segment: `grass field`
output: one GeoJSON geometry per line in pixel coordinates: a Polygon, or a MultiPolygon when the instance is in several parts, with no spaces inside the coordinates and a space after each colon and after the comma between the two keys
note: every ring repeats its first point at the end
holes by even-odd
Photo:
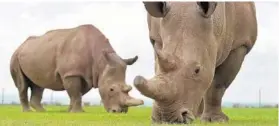
{"type": "MultiPolygon", "coordinates": [[[[147,107],[136,107],[130,108],[128,114],[112,114],[106,113],[103,107],[84,107],[86,113],[66,113],[67,106],[46,106],[47,112],[41,113],[35,112],[23,113],[20,106],[0,106],[0,126],[147,126],[151,125],[150,116],[151,112],[151,108],[147,107]]],[[[198,120],[194,122],[191,126],[203,126],[207,125],[212,126],[273,126],[278,126],[278,110],[275,108],[238,108],[240,109],[232,108],[227,108],[223,110],[230,118],[230,122],[223,124],[208,124],[202,123],[198,120]]]]}

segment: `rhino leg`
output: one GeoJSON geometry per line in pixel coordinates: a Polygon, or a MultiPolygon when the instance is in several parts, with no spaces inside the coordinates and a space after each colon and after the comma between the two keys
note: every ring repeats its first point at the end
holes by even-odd
{"type": "MultiPolygon", "coordinates": [[[[91,90],[89,88],[85,90],[81,89],[82,90],[81,94],[82,92],[82,97],[84,95],[89,91],[91,90]]],[[[68,109],[68,112],[70,112],[72,108],[72,103],[71,101],[68,109]]]]}
{"type": "Polygon", "coordinates": [[[206,93],[203,100],[204,100],[204,110],[202,115],[201,120],[207,122],[226,122],[229,120],[228,116],[227,116],[222,112],[221,107],[222,98],[226,90],[235,78],[240,69],[245,56],[247,53],[247,48],[243,46],[233,50],[232,50],[230,54],[223,64],[216,68],[216,69],[213,81],[211,86],[206,93]]]}
{"type": "Polygon", "coordinates": [[[28,98],[28,86],[24,80],[23,77],[19,77],[22,78],[20,84],[19,82],[20,86],[18,86],[19,95],[21,104],[22,106],[23,112],[31,112],[32,110],[30,108],[28,98]]]}
{"type": "Polygon", "coordinates": [[[81,105],[82,101],[81,84],[82,84],[81,82],[81,78],[76,76],[68,76],[63,79],[63,83],[64,87],[68,94],[70,98],[70,102],[69,111],[72,112],[84,112],[84,110],[83,110],[81,105]]]}
{"type": "Polygon", "coordinates": [[[44,89],[45,88],[42,88],[34,84],[32,84],[31,89],[31,93],[30,104],[32,108],[33,108],[38,112],[44,112],[45,110],[42,105],[41,102],[44,89]]]}
{"type": "Polygon", "coordinates": [[[12,78],[18,90],[19,94],[20,102],[22,106],[22,111],[25,112],[30,112],[31,110],[29,105],[28,96],[28,85],[29,87],[26,76],[24,74],[21,70],[20,66],[19,65],[14,63],[14,65],[12,69],[11,68],[11,72],[12,78]]]}
{"type": "Polygon", "coordinates": [[[72,100],[70,100],[70,103],[68,108],[68,112],[71,112],[72,108],[72,100]]]}

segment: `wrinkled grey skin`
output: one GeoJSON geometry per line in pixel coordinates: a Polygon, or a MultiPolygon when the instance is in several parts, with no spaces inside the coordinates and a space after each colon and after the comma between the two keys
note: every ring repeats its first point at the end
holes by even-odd
{"type": "Polygon", "coordinates": [[[82,25],[74,28],[53,30],[48,32],[41,36],[31,36],[15,51],[11,59],[10,68],[11,74],[15,84],[18,89],[21,104],[24,111],[31,111],[29,105],[27,93],[28,88],[31,88],[31,94],[30,105],[37,111],[46,111],[41,104],[42,95],[45,88],[60,91],[66,90],[70,98],[69,112],[84,112],[81,105],[82,101],[82,96],[93,88],[99,88],[99,92],[105,108],[109,112],[117,113],[122,112],[126,113],[129,106],[135,106],[143,104],[143,100],[131,98],[128,93],[133,88],[125,83],[126,65],[131,65],[137,61],[138,57],[127,59],[123,59],[117,55],[106,37],[95,27],[91,25],[82,25]]]}
{"type": "Polygon", "coordinates": [[[228,121],[228,117],[221,111],[221,104],[222,98],[226,90],[235,78],[240,69],[245,57],[252,48],[257,38],[257,26],[255,6],[253,2],[143,2],[148,13],[147,17],[150,39],[155,52],[155,71],[156,75],[152,78],[148,80],[141,76],[137,76],[134,80],[135,87],[144,95],[150,98],[154,99],[152,118],[153,122],[158,123],[190,123],[201,114],[201,120],[208,122],[224,122],[228,121]]]}

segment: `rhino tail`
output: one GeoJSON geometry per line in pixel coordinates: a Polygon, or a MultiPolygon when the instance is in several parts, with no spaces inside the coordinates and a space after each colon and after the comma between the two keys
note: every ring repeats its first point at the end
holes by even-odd
{"type": "Polygon", "coordinates": [[[25,89],[29,87],[29,86],[27,82],[28,79],[24,74],[22,70],[17,56],[17,52],[15,52],[12,57],[11,59],[10,66],[10,72],[15,85],[19,90],[27,90],[25,89]]]}

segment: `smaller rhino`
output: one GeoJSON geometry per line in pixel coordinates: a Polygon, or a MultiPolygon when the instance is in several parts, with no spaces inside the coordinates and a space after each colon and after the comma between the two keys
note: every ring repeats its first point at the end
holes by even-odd
{"type": "Polygon", "coordinates": [[[74,28],[62,29],[58,29],[50,31],[41,36],[31,36],[21,45],[17,49],[12,56],[10,64],[10,70],[14,83],[18,90],[21,104],[24,111],[31,111],[29,105],[27,92],[28,88],[31,88],[31,94],[30,105],[37,111],[46,111],[41,104],[42,95],[45,88],[57,91],[61,91],[66,90],[70,98],[69,112],[83,112],[82,105],[82,96],[93,88],[99,88],[99,91],[102,101],[107,112],[119,113],[122,112],[126,113],[129,106],[134,106],[143,105],[143,100],[133,98],[127,93],[133,88],[125,83],[126,67],[133,64],[137,61],[138,56],[128,59],[122,59],[114,50],[108,40],[97,28],[92,25],[87,24],[85,25],[81,25],[74,28]]]}

